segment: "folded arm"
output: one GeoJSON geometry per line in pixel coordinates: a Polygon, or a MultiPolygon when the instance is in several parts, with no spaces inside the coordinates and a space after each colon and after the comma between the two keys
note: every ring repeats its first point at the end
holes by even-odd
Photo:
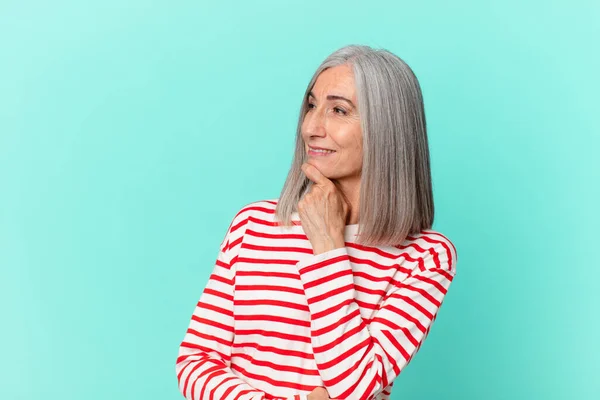
{"type": "Polygon", "coordinates": [[[297,264],[311,313],[311,340],[318,369],[331,398],[367,400],[378,394],[394,380],[417,352],[428,333],[455,274],[455,249],[445,237],[424,251],[417,267],[402,281],[391,284],[372,320],[367,324],[361,316],[356,297],[353,274],[347,249],[343,247],[315,255],[297,264]]]}

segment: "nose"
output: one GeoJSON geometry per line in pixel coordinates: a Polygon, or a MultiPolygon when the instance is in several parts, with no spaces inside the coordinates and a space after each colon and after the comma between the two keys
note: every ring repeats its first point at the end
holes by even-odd
{"type": "Polygon", "coordinates": [[[309,137],[318,136],[325,136],[325,120],[324,111],[317,108],[313,108],[310,112],[306,114],[304,122],[304,131],[305,135],[309,137]]]}

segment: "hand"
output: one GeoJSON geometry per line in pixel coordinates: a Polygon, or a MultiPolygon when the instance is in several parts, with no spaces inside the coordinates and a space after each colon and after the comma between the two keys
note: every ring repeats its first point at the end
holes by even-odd
{"type": "Polygon", "coordinates": [[[349,209],[349,205],[341,192],[332,181],[327,178],[312,164],[304,163],[301,168],[305,175],[314,183],[309,190],[298,203],[298,211],[302,226],[312,246],[314,255],[345,246],[344,229],[349,209]]]}
{"type": "Polygon", "coordinates": [[[308,400],[329,400],[329,396],[327,390],[323,387],[316,387],[307,397],[308,400]]]}
{"type": "Polygon", "coordinates": [[[316,387],[307,397],[308,400],[343,400],[341,399],[330,399],[327,390],[323,387],[316,387]]]}

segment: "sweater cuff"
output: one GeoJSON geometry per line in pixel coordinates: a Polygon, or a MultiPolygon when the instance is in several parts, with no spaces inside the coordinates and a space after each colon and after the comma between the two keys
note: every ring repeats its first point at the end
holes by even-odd
{"type": "Polygon", "coordinates": [[[336,304],[349,296],[353,297],[354,289],[354,283],[352,270],[348,253],[346,247],[341,247],[303,259],[296,264],[312,314],[323,311],[333,304],[336,304]]]}
{"type": "Polygon", "coordinates": [[[300,261],[296,264],[300,272],[307,267],[312,266],[323,261],[326,261],[339,256],[347,256],[347,251],[346,247],[342,247],[334,249],[316,255],[312,255],[305,258],[300,261]]]}

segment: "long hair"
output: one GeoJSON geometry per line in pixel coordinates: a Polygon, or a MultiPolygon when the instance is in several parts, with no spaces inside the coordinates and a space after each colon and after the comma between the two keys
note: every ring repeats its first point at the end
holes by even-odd
{"type": "Polygon", "coordinates": [[[301,166],[308,159],[301,133],[301,127],[308,108],[308,96],[321,72],[329,68],[345,64],[351,65],[354,75],[363,142],[363,160],[359,198],[358,235],[356,243],[373,246],[398,246],[410,235],[432,227],[434,216],[434,207],[429,152],[423,101],[420,86],[414,72],[402,59],[385,49],[376,49],[362,45],[348,45],[334,52],[325,59],[311,78],[302,101],[297,128],[295,152],[290,169],[275,210],[275,217],[285,226],[291,226],[291,214],[297,211],[297,204],[313,183],[302,173],[301,166]]]}

